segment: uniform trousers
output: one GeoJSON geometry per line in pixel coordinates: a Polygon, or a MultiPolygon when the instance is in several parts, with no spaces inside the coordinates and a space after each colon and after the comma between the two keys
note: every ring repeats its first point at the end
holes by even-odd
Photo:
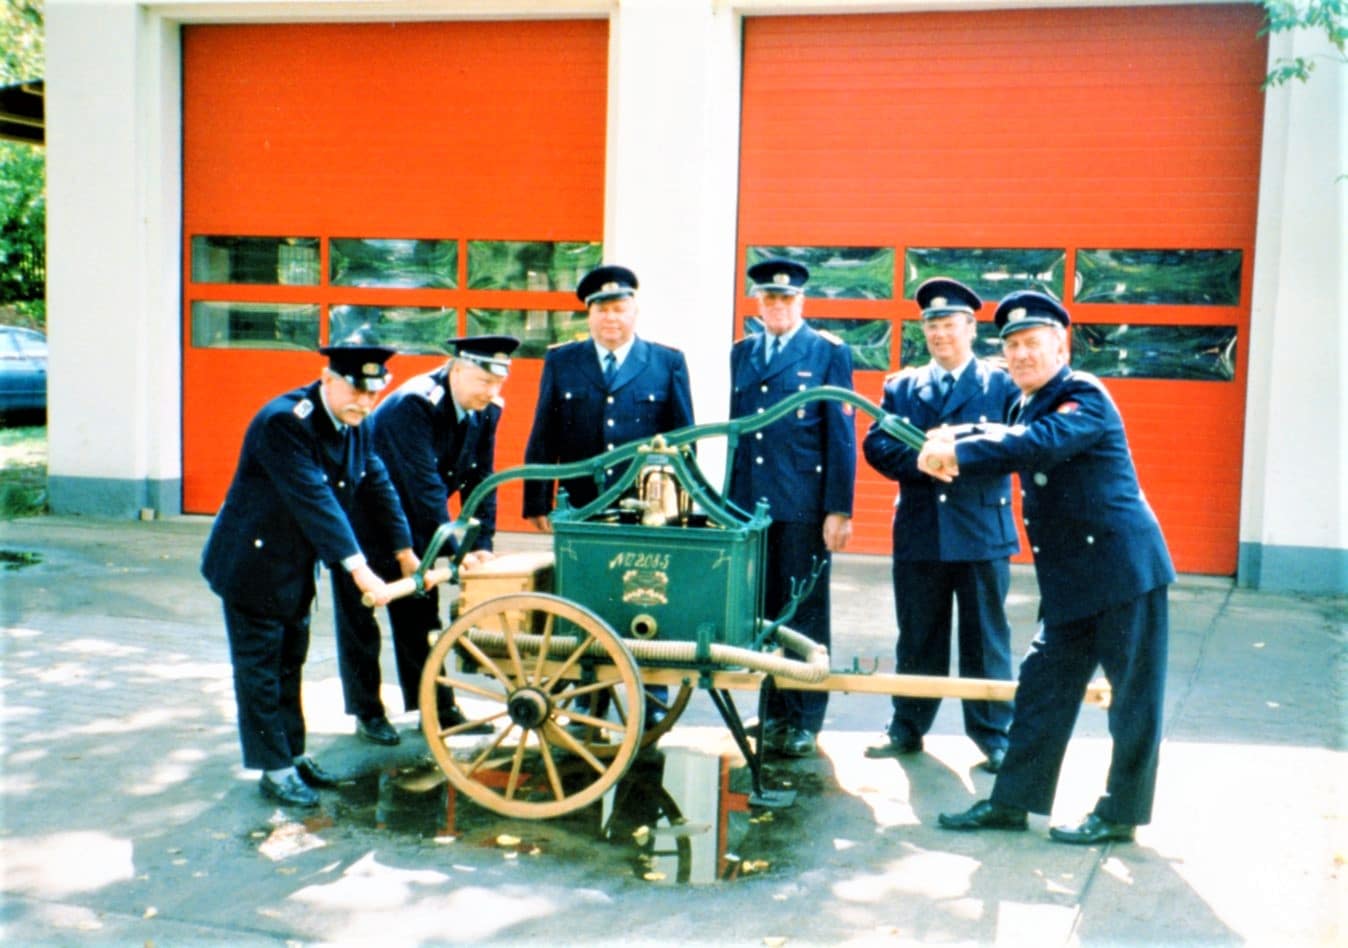
{"type": "MultiPolygon", "coordinates": [[[[820,563],[823,568],[810,594],[801,601],[794,616],[786,625],[828,648],[831,643],[830,602],[831,555],[823,543],[822,524],[772,522],[768,527],[765,570],[765,616],[773,620],[780,615],[790,598],[792,581],[803,582],[820,563]]],[[[769,686],[763,690],[765,720],[818,733],[822,728],[828,700],[828,692],[776,688],[769,686]]]]}
{"type": "MultiPolygon", "coordinates": [[[[957,604],[958,626],[959,676],[1008,680],[1013,677],[1009,626],[1003,608],[1010,581],[1009,561],[1005,558],[970,562],[894,561],[893,580],[899,636],[895,650],[898,673],[943,676],[949,675],[953,604],[957,604]]],[[[1013,711],[1010,702],[963,700],[962,707],[965,732],[985,754],[1005,749],[1013,711]]],[[[933,698],[895,697],[888,735],[897,743],[917,741],[930,730],[941,701],[933,698]]]]}
{"type": "Polygon", "coordinates": [[[231,659],[244,766],[251,769],[276,770],[292,766],[294,759],[305,752],[306,731],[301,702],[302,668],[307,656],[310,634],[308,603],[299,614],[286,618],[254,613],[225,601],[223,608],[231,659]]]}
{"type": "Polygon", "coordinates": [[[995,802],[1042,814],[1050,813],[1066,747],[1080,709],[1085,688],[1097,667],[1102,667],[1113,692],[1107,718],[1113,746],[1105,792],[1093,810],[1100,818],[1113,823],[1140,825],[1150,822],[1158,767],[1168,643],[1167,586],[1160,586],[1126,603],[1085,618],[1059,623],[1043,622],[1020,669],[1008,750],[991,795],[995,802]]]}

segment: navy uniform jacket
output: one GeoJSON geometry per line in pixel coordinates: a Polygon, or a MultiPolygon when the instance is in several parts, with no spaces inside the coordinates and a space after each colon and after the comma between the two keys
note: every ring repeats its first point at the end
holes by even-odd
{"type": "MultiPolygon", "coordinates": [[[[535,417],[524,455],[525,463],[564,463],[592,458],[622,444],[694,424],[686,359],[681,351],[637,338],[616,374],[611,392],[606,387],[593,340],[587,339],[551,348],[545,359],[535,417]]],[[[544,481],[526,481],[524,491],[524,517],[545,516],[551,509],[551,483],[544,481]]],[[[562,481],[572,506],[581,507],[598,496],[593,478],[586,476],[562,481]]]]}
{"type": "MultiPolygon", "coordinates": [[[[1009,557],[1019,549],[1011,502],[1010,474],[980,476],[964,474],[946,485],[917,470],[916,461],[918,452],[872,425],[863,442],[864,458],[881,474],[900,483],[893,526],[893,558],[897,561],[981,561],[1009,557]]],[[[882,405],[884,410],[925,431],[947,424],[1001,422],[1020,393],[1006,372],[977,359],[966,367],[942,408],[935,364],[896,372],[885,381],[882,405]]]]}
{"type": "MultiPolygon", "coordinates": [[[[758,431],[741,435],[734,454],[729,499],[749,513],[760,499],[769,502],[769,514],[775,522],[821,523],[827,513],[852,514],[856,460],[854,420],[851,411],[835,400],[818,400],[758,431]]],[[[787,347],[765,368],[763,364],[764,333],[755,334],[738,342],[731,350],[731,418],[750,416],[772,406],[794,392],[826,385],[852,389],[851,351],[840,341],[802,325],[787,347]]]]}
{"type": "Polygon", "coordinates": [[[275,398],[261,409],[247,427],[237,469],[203,551],[202,571],[213,591],[234,605],[262,614],[292,616],[302,612],[313,598],[316,560],[338,569],[342,560],[361,551],[349,519],[357,502],[371,505],[374,521],[383,524],[384,539],[394,550],[410,546],[410,532],[384,465],[372,448],[370,434],[363,424],[350,429],[350,444],[335,427],[321,401],[318,381],[275,398]]]}
{"type": "Polygon", "coordinates": [[[1078,620],[1123,604],[1176,578],[1158,522],[1140,489],[1119,412],[1098,378],[1065,367],[1036,393],[1014,425],[1003,431],[957,442],[956,453],[961,476],[1017,472],[1021,482],[1025,523],[1035,559],[1043,620],[1056,623],[1078,620]]]}
{"type": "MultiPolygon", "coordinates": [[[[476,486],[493,473],[496,432],[503,408],[496,401],[481,411],[467,412],[463,426],[459,425],[445,366],[434,372],[411,378],[383,401],[362,426],[371,428],[376,450],[385,463],[410,525],[414,550],[425,552],[436,530],[449,520],[447,501],[457,492],[464,501],[476,486]]],[[[474,515],[482,524],[473,548],[491,550],[496,523],[496,495],[493,491],[478,507],[474,515]]]]}

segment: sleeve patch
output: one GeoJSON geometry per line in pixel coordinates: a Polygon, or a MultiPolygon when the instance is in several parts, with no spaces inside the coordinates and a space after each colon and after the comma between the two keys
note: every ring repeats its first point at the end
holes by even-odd
{"type": "Polygon", "coordinates": [[[309,399],[305,398],[296,403],[292,411],[295,416],[302,420],[307,418],[313,411],[313,404],[309,399]]]}
{"type": "Polygon", "coordinates": [[[442,385],[436,384],[430,390],[427,395],[427,398],[432,405],[438,406],[442,400],[445,394],[445,390],[442,385]]]}
{"type": "Polygon", "coordinates": [[[1056,407],[1056,412],[1060,414],[1067,414],[1072,413],[1080,408],[1080,403],[1075,401],[1067,401],[1056,407]]]}

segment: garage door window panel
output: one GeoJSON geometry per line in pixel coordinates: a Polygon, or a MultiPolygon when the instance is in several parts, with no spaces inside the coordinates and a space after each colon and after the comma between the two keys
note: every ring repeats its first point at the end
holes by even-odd
{"type": "MultiPolygon", "coordinates": [[[[747,255],[747,267],[770,257],[785,257],[805,264],[810,270],[808,296],[835,299],[876,300],[893,300],[895,251],[893,247],[750,246],[747,255]]],[[[752,292],[746,277],[745,296],[752,292]]]]}
{"type": "Polygon", "coordinates": [[[456,311],[451,308],[338,304],[330,308],[329,340],[331,344],[376,344],[392,347],[403,353],[444,355],[448,352],[444,341],[458,334],[456,311]]]}
{"type": "Polygon", "coordinates": [[[459,246],[456,239],[407,239],[333,238],[330,242],[330,283],[335,286],[401,289],[450,289],[457,286],[459,246]]]}
{"type": "Polygon", "coordinates": [[[511,335],[521,339],[521,344],[514,354],[515,359],[527,358],[540,359],[544,357],[550,345],[587,338],[589,333],[586,312],[537,309],[500,309],[474,308],[467,311],[467,335],[511,335]]]}
{"type": "Polygon", "coordinates": [[[504,240],[500,241],[472,240],[468,242],[468,287],[479,290],[573,291],[583,275],[602,262],[602,244],[597,242],[541,241],[504,240]]]}
{"type": "Polygon", "coordinates": [[[200,236],[191,238],[191,276],[194,283],[313,286],[320,284],[319,240],[315,237],[200,236]]]}
{"type": "Polygon", "coordinates": [[[1073,325],[1072,350],[1072,367],[1106,378],[1127,378],[1184,381],[1229,382],[1234,381],[1237,346],[1237,329],[1233,326],[1153,325],[1119,324],[1078,324],[1073,325]]]}
{"type": "Polygon", "coordinates": [[[904,299],[913,299],[917,289],[925,280],[935,277],[946,277],[959,280],[979,294],[987,302],[993,302],[1015,290],[1031,289],[1046,293],[1059,300],[1063,299],[1066,253],[1065,249],[911,247],[906,249],[904,257],[903,293],[904,299]]]}
{"type": "Polygon", "coordinates": [[[1243,255],[1240,250],[1212,249],[1080,249],[1075,254],[1075,302],[1087,303],[1237,306],[1240,302],[1243,255]]]}
{"type": "Polygon", "coordinates": [[[319,344],[320,308],[317,304],[296,304],[259,302],[193,301],[191,305],[191,338],[193,347],[220,349],[255,349],[316,350],[319,344]]]}

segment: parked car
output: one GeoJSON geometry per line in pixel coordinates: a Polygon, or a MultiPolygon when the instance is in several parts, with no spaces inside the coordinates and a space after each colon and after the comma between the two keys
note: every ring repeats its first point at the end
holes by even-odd
{"type": "Polygon", "coordinates": [[[47,378],[48,350],[46,338],[41,332],[13,326],[0,326],[0,419],[7,425],[30,417],[38,421],[45,420],[47,405],[47,378]]]}

